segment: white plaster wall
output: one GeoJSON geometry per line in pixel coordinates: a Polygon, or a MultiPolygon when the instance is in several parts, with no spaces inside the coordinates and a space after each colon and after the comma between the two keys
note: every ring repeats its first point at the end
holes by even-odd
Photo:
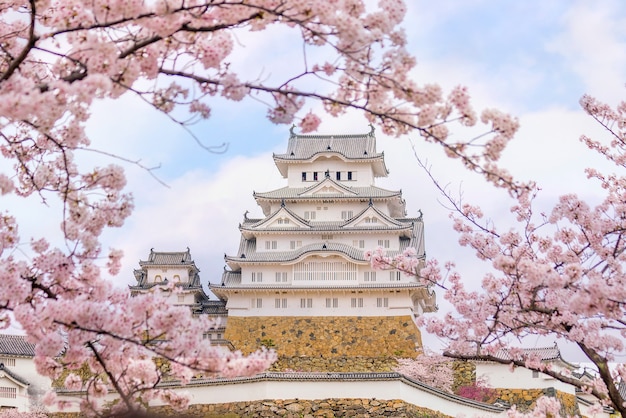
{"type": "MultiPolygon", "coordinates": [[[[322,181],[325,177],[325,172],[330,170],[330,177],[336,181],[336,172],[340,171],[342,175],[340,183],[350,186],[356,186],[360,187],[369,186],[374,184],[374,176],[371,163],[345,162],[335,157],[326,157],[322,156],[310,163],[288,164],[288,187],[308,187],[316,183],[313,181],[302,182],[302,172],[312,173],[313,172],[318,172],[317,182],[322,181]],[[356,180],[347,181],[347,171],[351,171],[356,172],[356,180]]],[[[307,174],[308,179],[311,174],[307,174]]]]}
{"type": "Polygon", "coordinates": [[[363,251],[376,249],[378,246],[385,247],[385,240],[389,241],[389,246],[384,250],[395,251],[399,249],[400,241],[399,236],[395,233],[391,233],[382,231],[378,232],[352,232],[348,229],[344,229],[341,234],[339,231],[320,234],[282,232],[281,234],[263,234],[257,236],[257,246],[256,251],[260,253],[274,253],[288,251],[294,251],[291,247],[291,241],[295,241],[295,249],[315,243],[322,243],[326,242],[339,243],[354,247],[363,251]],[[276,241],[276,248],[273,248],[272,241],[276,241]],[[266,246],[266,242],[270,242],[268,250],[266,246]],[[363,239],[363,248],[359,247],[363,239]]]}
{"type": "Polygon", "coordinates": [[[156,281],[162,281],[166,279],[170,282],[175,281],[175,282],[180,281],[185,282],[189,281],[189,270],[186,268],[175,268],[170,267],[166,268],[147,268],[147,276],[148,282],[155,282],[155,276],[160,276],[160,279],[156,281]],[[177,276],[181,279],[179,280],[174,278],[177,276]]]}
{"type": "MultiPolygon", "coordinates": [[[[180,389],[191,396],[191,404],[210,404],[253,401],[268,399],[302,399],[311,400],[331,398],[353,398],[387,400],[399,399],[408,403],[438,411],[453,416],[464,415],[470,417],[504,417],[505,413],[495,413],[457,402],[409,385],[397,380],[389,381],[351,381],[347,382],[333,381],[269,381],[188,387],[180,389]]],[[[65,399],[78,399],[74,396],[64,396],[65,399]]],[[[111,401],[115,397],[109,396],[105,401],[111,401]]],[[[77,406],[73,406],[72,411],[77,411],[77,406]]]]}
{"type": "Polygon", "coordinates": [[[47,391],[51,386],[51,381],[49,378],[42,376],[37,372],[36,367],[32,358],[16,358],[16,366],[9,369],[25,379],[30,383],[30,389],[38,391],[47,391]]]}
{"type": "Polygon", "coordinates": [[[16,408],[20,411],[28,411],[30,403],[30,398],[27,393],[27,389],[17,384],[13,381],[6,377],[0,377],[0,386],[7,388],[14,388],[16,391],[16,398],[10,398],[0,397],[0,409],[5,408],[16,408]]]}
{"type": "Polygon", "coordinates": [[[518,367],[511,372],[508,365],[504,365],[492,363],[484,363],[478,362],[476,365],[476,377],[486,376],[491,387],[498,388],[525,389],[541,389],[553,387],[555,389],[566,393],[575,394],[575,388],[568,384],[561,382],[542,373],[539,373],[538,377],[533,378],[533,371],[524,368],[518,367]]]}
{"type": "Polygon", "coordinates": [[[271,291],[245,292],[230,295],[227,305],[229,316],[237,317],[258,316],[391,316],[413,315],[413,303],[405,290],[398,293],[386,291],[378,291],[366,292],[355,290],[353,294],[350,290],[343,291],[317,290],[307,291],[271,291]],[[326,298],[333,299],[337,299],[338,307],[326,307],[326,298]],[[308,305],[307,299],[311,299],[312,307],[301,307],[301,298],[308,305]],[[256,299],[262,299],[262,308],[256,308],[256,299]],[[357,307],[352,307],[352,298],[356,299],[357,307]],[[377,298],[381,298],[382,307],[377,306],[377,298]],[[388,298],[388,306],[384,307],[384,298],[388,298]],[[280,300],[280,308],[276,308],[276,299],[280,300]],[[287,306],[283,308],[283,299],[287,299],[287,306]],[[359,306],[359,299],[362,299],[363,307],[359,306]]]}

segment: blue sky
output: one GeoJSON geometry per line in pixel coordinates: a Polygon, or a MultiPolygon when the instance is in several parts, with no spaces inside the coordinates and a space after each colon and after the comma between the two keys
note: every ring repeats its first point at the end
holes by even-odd
{"type": "MultiPolygon", "coordinates": [[[[516,114],[522,123],[521,132],[503,159],[516,175],[538,180],[544,189],[540,201],[547,209],[560,193],[578,192],[592,199],[598,197],[581,172],[588,165],[602,165],[601,160],[590,158],[577,139],[581,133],[600,135],[604,133],[579,110],[578,99],[585,91],[613,104],[624,97],[626,78],[626,5],[620,1],[509,1],[481,0],[407,1],[409,9],[405,25],[409,39],[409,49],[419,60],[414,76],[422,83],[437,82],[447,89],[459,84],[467,85],[478,107],[497,107],[516,114]]],[[[149,166],[161,166],[155,172],[169,187],[162,186],[144,171],[128,164],[129,189],[135,196],[136,210],[123,228],[105,233],[105,246],[120,248],[127,254],[121,275],[115,279],[121,286],[133,282],[132,269],[154,249],[174,252],[190,246],[204,283],[220,281],[224,254],[235,252],[239,238],[237,226],[246,210],[261,215],[252,198],[253,190],[264,191],[285,185],[274,166],[270,153],[285,150],[289,126],[275,126],[266,119],[266,107],[252,100],[235,103],[218,100],[212,102],[212,117],[192,127],[193,132],[206,145],[230,144],[225,154],[205,153],[184,130],[130,96],[117,101],[98,103],[88,127],[96,148],[106,149],[149,166]]],[[[420,142],[416,136],[391,140],[379,135],[379,149],[384,149],[391,177],[380,184],[385,187],[403,190],[411,216],[422,210],[426,221],[427,255],[442,260],[455,260],[469,282],[478,283],[485,267],[477,264],[469,251],[453,246],[457,236],[451,231],[448,213],[431,183],[416,165],[409,140],[414,140],[416,151],[433,165],[433,172],[455,191],[462,190],[465,198],[483,204],[493,220],[507,222],[508,202],[505,194],[493,190],[458,166],[457,162],[445,160],[437,148],[420,142]]],[[[240,37],[241,50],[233,56],[234,64],[251,72],[279,77],[302,60],[299,42],[283,30],[240,37]]],[[[325,118],[321,128],[322,133],[366,132],[368,128],[361,115],[353,113],[339,119],[325,118]]],[[[28,233],[54,234],[58,226],[33,222],[35,209],[30,208],[22,229],[24,242],[28,242],[28,233]]],[[[94,154],[82,156],[87,164],[103,164],[111,161],[94,154]]],[[[3,200],[7,206],[21,205],[12,198],[3,200]]],[[[46,214],[56,208],[36,209],[46,214]]]]}

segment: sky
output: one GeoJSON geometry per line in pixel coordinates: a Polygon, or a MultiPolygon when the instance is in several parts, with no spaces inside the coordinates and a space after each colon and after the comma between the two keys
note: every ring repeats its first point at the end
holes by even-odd
{"type": "MultiPolygon", "coordinates": [[[[502,160],[521,179],[535,179],[543,189],[538,203],[548,209],[562,193],[578,193],[593,201],[598,198],[593,184],[586,180],[582,169],[590,165],[601,166],[603,161],[591,158],[577,138],[584,133],[591,136],[606,134],[579,109],[578,100],[585,92],[613,105],[624,97],[626,78],[626,3],[617,0],[585,1],[557,0],[546,1],[446,0],[440,1],[406,0],[409,8],[404,25],[409,39],[409,51],[417,57],[416,80],[425,83],[440,83],[446,90],[458,85],[467,86],[478,108],[495,107],[518,116],[522,128],[502,160]]],[[[150,167],[160,167],[152,171],[166,186],[133,164],[126,164],[129,191],[134,194],[135,211],[122,228],[105,232],[104,246],[122,249],[126,253],[121,274],[113,279],[121,286],[134,283],[133,271],[152,249],[162,251],[180,251],[190,248],[204,284],[220,282],[224,255],[236,251],[239,240],[238,225],[247,209],[253,217],[261,214],[252,197],[253,191],[266,191],[286,185],[273,163],[272,153],[286,150],[289,126],[275,125],[266,119],[266,107],[250,99],[237,104],[220,100],[213,101],[211,118],[191,127],[195,136],[207,146],[227,145],[220,154],[205,152],[185,130],[129,95],[115,102],[107,101],[96,103],[87,127],[95,148],[107,150],[150,167]]],[[[457,235],[452,231],[448,210],[433,185],[416,162],[414,152],[431,165],[433,174],[454,193],[461,193],[465,200],[480,204],[494,221],[507,222],[509,201],[504,193],[493,189],[454,162],[446,159],[437,147],[423,143],[416,134],[401,138],[387,138],[378,134],[378,149],[384,151],[391,176],[378,182],[381,187],[403,190],[409,217],[424,212],[427,256],[442,261],[453,260],[466,281],[477,286],[486,267],[476,262],[471,252],[456,245],[457,235]]],[[[232,56],[233,68],[279,78],[289,66],[301,63],[301,44],[281,30],[239,37],[240,50],[232,56]]],[[[338,119],[324,117],[320,133],[361,133],[370,130],[359,113],[351,113],[338,119]]],[[[22,223],[22,235],[26,243],[30,233],[55,235],[59,225],[35,221],[59,209],[53,204],[29,213],[22,223]]],[[[80,156],[84,164],[116,163],[95,153],[80,156]]],[[[7,206],[19,205],[12,196],[3,200],[7,206]]],[[[449,309],[440,299],[441,314],[449,309]]]]}

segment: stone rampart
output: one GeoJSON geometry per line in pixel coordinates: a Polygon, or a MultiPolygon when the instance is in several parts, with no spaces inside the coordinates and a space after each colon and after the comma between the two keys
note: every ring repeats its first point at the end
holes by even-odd
{"type": "Polygon", "coordinates": [[[270,371],[285,372],[283,371],[306,372],[392,372],[397,365],[397,359],[389,357],[344,357],[325,358],[317,357],[281,357],[271,366],[270,371]]]}
{"type": "Polygon", "coordinates": [[[415,357],[418,353],[417,349],[421,348],[421,334],[410,316],[374,317],[358,317],[229,317],[225,337],[239,350],[245,353],[253,352],[262,346],[274,348],[280,356],[341,357],[415,357]]]}

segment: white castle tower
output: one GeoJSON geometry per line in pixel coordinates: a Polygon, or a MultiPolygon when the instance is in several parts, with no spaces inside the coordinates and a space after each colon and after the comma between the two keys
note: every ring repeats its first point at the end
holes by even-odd
{"type": "Polygon", "coordinates": [[[364,256],[364,251],[381,246],[390,256],[410,247],[415,248],[422,263],[425,255],[422,217],[408,218],[401,192],[382,189],[375,185],[376,178],[388,176],[383,153],[377,152],[373,127],[369,133],[356,135],[297,135],[292,128],[286,153],[274,155],[274,161],[282,176],[287,179],[287,186],[276,190],[253,194],[265,217],[251,220],[246,214],[240,227],[242,241],[236,254],[224,257],[229,268],[224,272],[221,285],[210,285],[213,293],[226,303],[229,318],[225,337],[238,349],[248,353],[264,345],[274,347],[281,356],[363,356],[414,355],[421,347],[421,335],[414,321],[418,315],[436,310],[434,292],[411,277],[396,271],[374,271],[364,256]]]}

